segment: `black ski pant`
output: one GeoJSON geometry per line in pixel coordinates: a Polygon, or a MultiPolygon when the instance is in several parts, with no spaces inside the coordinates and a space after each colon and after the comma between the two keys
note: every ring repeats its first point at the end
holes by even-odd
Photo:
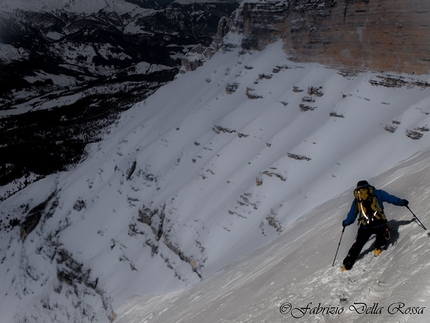
{"type": "Polygon", "coordinates": [[[362,249],[372,235],[375,234],[376,236],[375,245],[375,249],[381,249],[386,243],[385,237],[386,229],[386,225],[382,225],[375,228],[367,228],[360,226],[357,233],[356,242],[352,246],[349,251],[347,256],[343,261],[344,267],[348,270],[352,268],[358,257],[362,249]]]}

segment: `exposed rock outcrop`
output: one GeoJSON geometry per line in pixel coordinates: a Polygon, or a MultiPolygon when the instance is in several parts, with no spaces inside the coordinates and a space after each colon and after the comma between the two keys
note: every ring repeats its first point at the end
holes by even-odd
{"type": "Polygon", "coordinates": [[[55,210],[58,205],[58,201],[55,197],[57,192],[54,192],[44,201],[30,210],[25,219],[21,225],[20,236],[21,234],[21,241],[25,241],[26,237],[35,229],[42,217],[42,216],[51,217],[55,210]]]}
{"type": "Polygon", "coordinates": [[[292,60],[308,62],[312,61],[333,66],[343,66],[361,70],[369,69],[373,70],[425,74],[430,70],[430,2],[426,0],[397,0],[387,1],[365,0],[275,0],[243,4],[241,18],[237,22],[245,36],[242,46],[246,49],[261,49],[269,43],[280,38],[284,39],[286,52],[292,60]]]}
{"type": "Polygon", "coordinates": [[[266,45],[284,37],[286,27],[285,22],[288,15],[289,1],[264,1],[266,2],[246,3],[243,6],[243,11],[242,18],[238,21],[245,36],[243,40],[242,47],[246,49],[263,49],[266,45]]]}
{"type": "Polygon", "coordinates": [[[228,33],[229,29],[229,21],[227,17],[222,17],[218,23],[217,32],[210,46],[206,47],[201,44],[199,44],[189,51],[181,60],[183,68],[187,71],[193,71],[202,66],[205,61],[213,56],[216,51],[221,48],[223,44],[223,40],[224,36],[228,33]]]}

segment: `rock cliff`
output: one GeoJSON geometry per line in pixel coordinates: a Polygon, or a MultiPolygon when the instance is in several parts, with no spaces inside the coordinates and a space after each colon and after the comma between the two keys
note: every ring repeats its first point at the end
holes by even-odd
{"type": "Polygon", "coordinates": [[[279,0],[254,2],[243,4],[241,18],[238,22],[238,27],[242,29],[245,36],[242,46],[248,49],[260,49],[268,43],[280,38],[284,39],[286,53],[295,61],[313,61],[329,65],[342,66],[362,70],[368,69],[372,70],[424,74],[430,71],[430,2],[426,0],[392,0],[388,1],[366,0],[279,0]]]}

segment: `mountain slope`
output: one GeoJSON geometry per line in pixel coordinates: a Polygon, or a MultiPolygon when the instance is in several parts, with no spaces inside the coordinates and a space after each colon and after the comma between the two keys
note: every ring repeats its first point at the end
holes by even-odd
{"type": "MultiPolygon", "coordinates": [[[[328,201],[309,213],[286,230],[284,234],[268,245],[229,265],[200,283],[176,292],[151,296],[134,296],[118,308],[116,323],[135,322],[162,323],[179,322],[326,322],[427,322],[429,318],[430,290],[425,282],[429,280],[429,234],[414,222],[408,209],[387,204],[386,209],[392,231],[388,249],[377,258],[373,258],[372,238],[362,251],[364,255],[350,272],[341,273],[339,265],[354,240],[357,228],[354,224],[346,229],[335,266],[331,265],[341,233],[341,222],[351,203],[352,195],[349,190],[333,199],[328,201]]],[[[372,179],[372,183],[389,191],[411,199],[411,208],[420,215],[421,220],[428,223],[430,219],[427,208],[429,201],[429,171],[430,151],[427,150],[372,179]]]]}
{"type": "MultiPolygon", "coordinates": [[[[260,52],[244,51],[238,47],[225,53],[219,52],[200,69],[179,76],[145,100],[124,113],[100,142],[87,147],[87,159],[75,168],[43,179],[1,202],[1,241],[0,258],[6,274],[1,277],[0,309],[6,321],[105,322],[114,317],[116,309],[130,296],[164,293],[196,283],[245,255],[269,243],[307,212],[342,193],[362,178],[373,178],[428,147],[429,101],[427,76],[387,75],[369,72],[355,75],[326,68],[316,64],[297,64],[286,60],[281,41],[260,52]]],[[[231,33],[226,40],[231,46],[240,44],[241,36],[231,33]]],[[[315,239],[309,242],[316,248],[320,241],[303,232],[301,239],[315,239]]],[[[327,258],[325,249],[317,259],[327,258]]],[[[333,227],[324,226],[325,233],[333,227]]]]}
{"type": "MultiPolygon", "coordinates": [[[[9,1],[0,1],[0,153],[0,185],[4,186],[11,183],[11,190],[0,196],[3,199],[29,184],[49,174],[66,169],[82,158],[86,144],[99,141],[105,128],[114,122],[120,113],[149,96],[165,83],[170,82],[179,71],[186,53],[195,47],[205,48],[223,36],[226,26],[218,28],[220,20],[224,22],[238,4],[234,2],[216,2],[181,5],[175,3],[162,5],[153,1],[135,1],[131,4],[123,1],[55,1],[55,7],[50,0],[24,1],[9,1]],[[30,162],[22,156],[33,156],[30,162]]],[[[214,51],[218,46],[210,46],[214,51]]]]}

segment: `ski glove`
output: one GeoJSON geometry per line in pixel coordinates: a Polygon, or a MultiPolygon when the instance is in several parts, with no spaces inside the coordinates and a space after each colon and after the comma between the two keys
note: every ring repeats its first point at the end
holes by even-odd
{"type": "Polygon", "coordinates": [[[404,199],[403,200],[404,206],[407,207],[409,203],[408,200],[404,199]]]}
{"type": "Polygon", "coordinates": [[[343,222],[342,220],[342,225],[344,228],[348,225],[346,225],[346,220],[345,220],[343,222]]]}

